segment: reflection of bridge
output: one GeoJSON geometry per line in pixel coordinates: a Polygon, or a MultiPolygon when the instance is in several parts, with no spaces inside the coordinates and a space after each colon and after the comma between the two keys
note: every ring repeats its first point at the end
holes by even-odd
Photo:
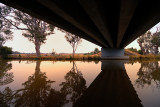
{"type": "Polygon", "coordinates": [[[128,76],[124,66],[124,63],[125,62],[112,60],[113,61],[102,61],[101,71],[100,73],[87,89],[84,93],[76,102],[74,106],[75,107],[108,107],[106,106],[115,107],[143,107],[143,104],[142,106],[141,101],[138,96],[128,76]]]}
{"type": "Polygon", "coordinates": [[[159,3],[149,1],[145,0],[121,0],[115,1],[113,0],[109,2],[104,0],[1,0],[3,3],[24,11],[38,18],[42,19],[59,27],[77,35],[85,39],[102,47],[102,57],[111,56],[123,56],[124,52],[123,48],[142,34],[160,21],[160,8],[159,3]]]}

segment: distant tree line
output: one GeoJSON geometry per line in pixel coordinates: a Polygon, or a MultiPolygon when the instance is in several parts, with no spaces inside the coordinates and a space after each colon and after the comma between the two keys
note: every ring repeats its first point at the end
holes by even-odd
{"type": "Polygon", "coordinates": [[[6,46],[2,46],[1,48],[0,46],[0,56],[2,56],[2,58],[6,58],[8,54],[12,54],[12,48],[10,48],[6,46]]]}
{"type": "Polygon", "coordinates": [[[94,51],[92,51],[84,55],[92,55],[100,53],[100,50],[97,48],[95,48],[94,51]]]}

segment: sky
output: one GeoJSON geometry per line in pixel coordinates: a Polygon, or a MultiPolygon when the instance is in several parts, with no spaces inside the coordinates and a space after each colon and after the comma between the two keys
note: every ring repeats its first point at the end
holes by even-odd
{"type": "MultiPolygon", "coordinates": [[[[56,29],[55,30],[55,34],[53,34],[47,37],[46,43],[42,45],[40,49],[41,53],[51,53],[53,49],[57,53],[72,53],[72,48],[70,44],[66,41],[64,36],[65,34],[60,31],[56,29]]],[[[22,36],[22,31],[18,30],[15,30],[13,36],[14,34],[14,36],[13,40],[8,41],[3,45],[6,46],[11,47],[13,51],[17,51],[23,53],[35,53],[35,45],[26,38],[22,36]]],[[[78,47],[76,51],[76,53],[87,53],[92,51],[96,48],[98,48],[100,51],[101,49],[102,48],[86,40],[82,39],[82,42],[78,47]]],[[[140,48],[137,42],[137,40],[135,40],[127,46],[124,48],[132,48],[130,47],[137,48],[139,50],[140,48]]],[[[156,27],[159,26],[160,26],[160,23],[159,23],[150,30],[152,33],[156,31],[156,27]]]]}
{"type": "MultiPolygon", "coordinates": [[[[72,53],[72,48],[70,44],[66,41],[65,36],[64,38],[65,33],[63,33],[60,31],[56,29],[54,30],[55,34],[54,34],[47,36],[47,39],[45,44],[41,45],[41,48],[40,49],[41,53],[51,53],[53,49],[57,52],[55,53],[72,53]]],[[[35,53],[35,45],[26,38],[22,36],[22,31],[15,30],[13,36],[14,34],[14,36],[13,40],[10,40],[5,43],[4,46],[12,47],[13,52],[14,51],[17,51],[23,53],[35,53]]],[[[92,51],[96,48],[97,48],[100,50],[102,48],[86,40],[82,39],[82,43],[78,46],[76,53],[87,53],[92,51]]]]}

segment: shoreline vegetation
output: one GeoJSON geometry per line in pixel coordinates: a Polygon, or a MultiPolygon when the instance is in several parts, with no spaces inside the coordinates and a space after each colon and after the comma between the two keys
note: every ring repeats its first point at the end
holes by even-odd
{"type": "MultiPolygon", "coordinates": [[[[81,54],[83,53],[79,54],[75,54],[73,59],[73,54],[71,53],[60,53],[62,54],[43,53],[39,56],[41,57],[37,57],[36,53],[22,53],[24,54],[20,53],[12,54],[4,55],[6,56],[1,58],[1,59],[4,58],[2,59],[17,60],[45,60],[62,61],[70,61],[75,60],[84,61],[97,60],[99,61],[104,59],[102,58],[101,57],[101,52],[99,51],[100,52],[96,52],[81,54]]],[[[125,56],[129,56],[129,59],[123,59],[126,60],[134,61],[141,60],[160,60],[160,55],[156,55],[152,54],[142,55],[136,52],[132,51],[128,49],[125,49],[125,56]]]]}
{"type": "MultiPolygon", "coordinates": [[[[11,59],[15,60],[13,59],[18,60],[16,59],[21,60],[58,60],[56,61],[61,60],[83,60],[81,61],[86,60],[102,60],[101,57],[101,55],[99,54],[90,55],[88,54],[75,54],[75,55],[73,59],[72,54],[61,54],[63,55],[59,54],[53,55],[43,54],[39,57],[38,57],[34,54],[11,54],[13,55],[9,55],[3,59],[11,59]]],[[[160,60],[160,55],[157,55],[149,54],[147,55],[126,55],[124,56],[129,56],[129,59],[127,59],[132,61],[136,60],[134,61],[139,60],[160,60]]]]}
{"type": "Polygon", "coordinates": [[[43,54],[39,57],[35,56],[37,55],[29,54],[17,54],[13,55],[7,55],[9,56],[5,58],[8,59],[15,59],[30,60],[100,60],[100,55],[90,55],[76,54],[75,53],[74,57],[73,59],[72,54],[68,54],[60,55],[62,54],[51,55],[43,54]]]}

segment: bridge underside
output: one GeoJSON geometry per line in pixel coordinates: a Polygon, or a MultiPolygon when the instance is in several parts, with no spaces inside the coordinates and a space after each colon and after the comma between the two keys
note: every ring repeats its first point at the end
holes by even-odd
{"type": "Polygon", "coordinates": [[[27,13],[33,16],[41,19],[56,26],[74,34],[83,38],[104,48],[123,48],[133,41],[139,36],[148,30],[160,21],[160,7],[158,1],[140,0],[108,0],[110,1],[102,0],[0,0],[0,2],[18,9],[27,13]]]}

